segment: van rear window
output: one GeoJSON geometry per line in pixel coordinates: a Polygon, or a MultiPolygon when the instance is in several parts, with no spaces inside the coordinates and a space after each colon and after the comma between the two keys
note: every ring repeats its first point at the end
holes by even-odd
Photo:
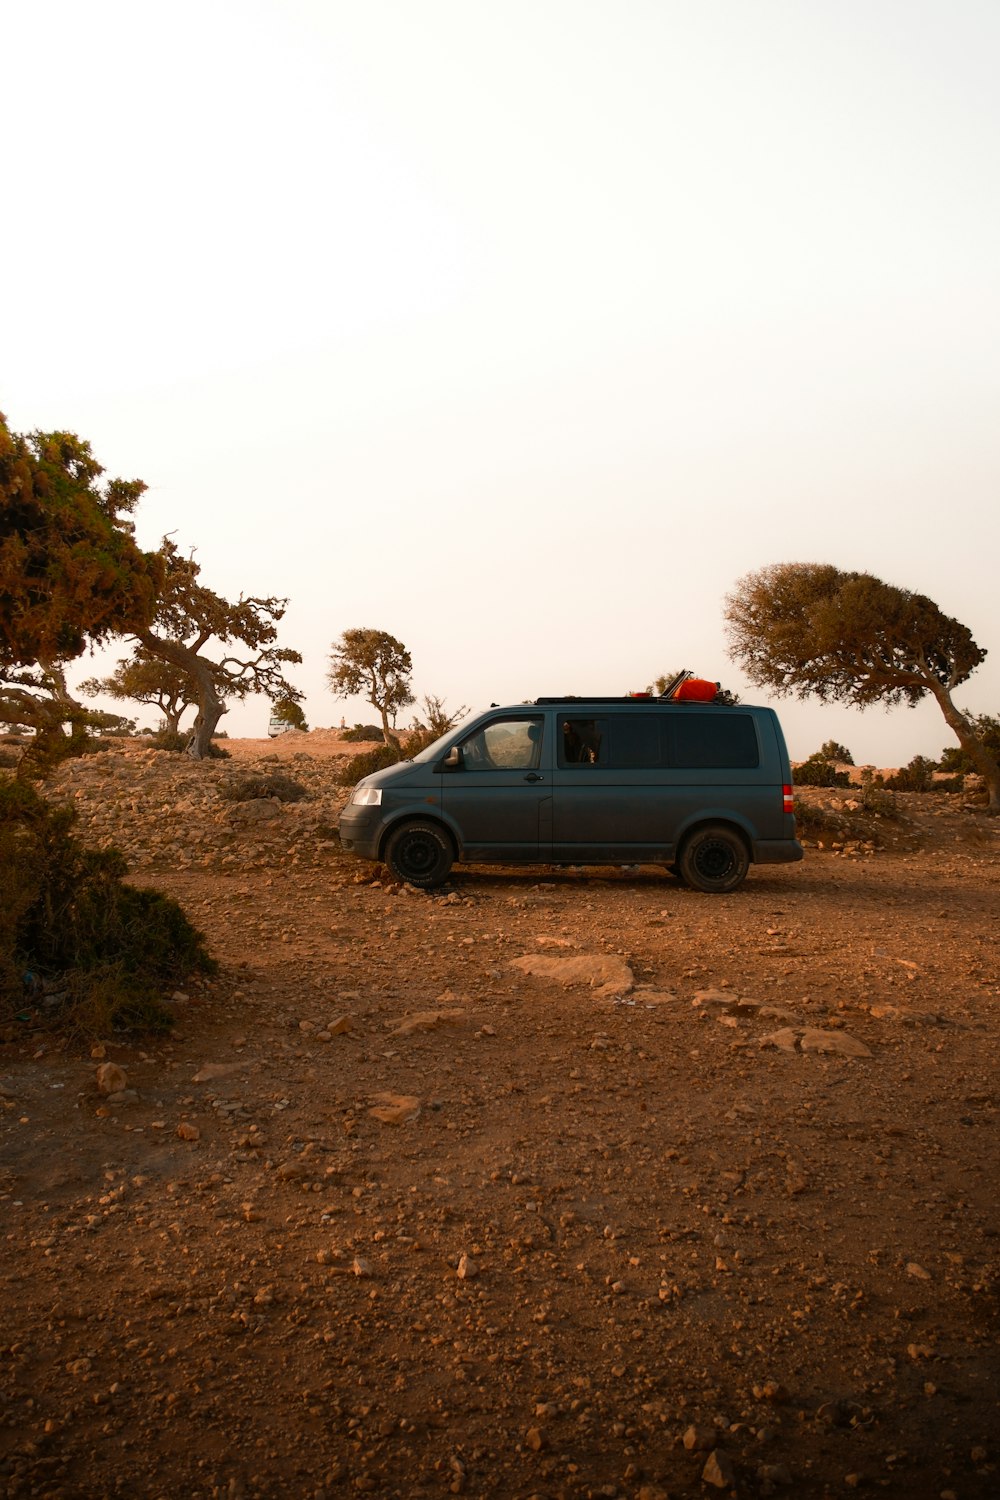
{"type": "Polygon", "coordinates": [[[647,769],[662,768],[665,764],[664,748],[662,744],[662,715],[612,715],[612,763],[616,768],[629,769],[647,769]]]}
{"type": "Polygon", "coordinates": [[[669,763],[676,768],[709,769],[750,769],[759,765],[759,751],[754,723],[750,714],[722,713],[677,713],[670,721],[671,754],[669,763]]]}
{"type": "Polygon", "coordinates": [[[701,713],[665,711],[661,712],[613,714],[600,718],[568,718],[559,720],[558,757],[560,766],[621,770],[694,769],[749,769],[759,766],[758,740],[751,714],[713,711],[701,713]]]}

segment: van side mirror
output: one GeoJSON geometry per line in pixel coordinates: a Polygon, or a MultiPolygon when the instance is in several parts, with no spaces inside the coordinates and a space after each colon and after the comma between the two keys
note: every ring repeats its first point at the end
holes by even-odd
{"type": "Polygon", "coordinates": [[[463,757],[463,752],[459,746],[452,746],[447,753],[442,763],[443,767],[448,768],[457,768],[462,766],[464,762],[463,757]]]}

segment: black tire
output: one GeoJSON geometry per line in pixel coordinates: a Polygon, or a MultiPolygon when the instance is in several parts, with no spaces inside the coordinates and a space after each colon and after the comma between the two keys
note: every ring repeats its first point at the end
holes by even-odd
{"type": "Polygon", "coordinates": [[[441,826],[432,822],[410,821],[400,825],[391,832],[386,843],[383,857],[392,872],[403,882],[421,888],[429,888],[442,884],[447,877],[453,864],[454,853],[449,836],[441,826]]]}
{"type": "Polygon", "coordinates": [[[695,831],[686,842],[681,852],[678,869],[681,878],[687,885],[706,893],[727,893],[737,888],[746,877],[750,862],[748,849],[741,835],[726,825],[709,825],[695,831]]]}

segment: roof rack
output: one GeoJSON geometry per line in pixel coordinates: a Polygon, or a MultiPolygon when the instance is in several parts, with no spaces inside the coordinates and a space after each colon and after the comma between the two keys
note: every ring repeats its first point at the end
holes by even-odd
{"type": "Polygon", "coordinates": [[[702,706],[714,703],[721,705],[730,704],[736,701],[730,693],[721,689],[720,685],[695,678],[690,670],[685,669],[674,676],[666,685],[663,692],[657,695],[649,691],[628,693],[623,695],[557,695],[540,697],[533,701],[537,706],[580,703],[597,704],[639,704],[662,705],[668,703],[698,703],[702,706]],[[684,684],[690,682],[691,689],[683,692],[684,684]]]}

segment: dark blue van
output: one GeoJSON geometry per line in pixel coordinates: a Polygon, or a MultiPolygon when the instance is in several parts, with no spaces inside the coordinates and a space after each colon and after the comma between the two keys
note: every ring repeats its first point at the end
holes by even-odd
{"type": "Polygon", "coordinates": [[[492,709],[451,731],[414,757],[368,776],[355,786],[338,824],[343,847],[367,859],[384,861],[399,879],[424,889],[444,882],[454,863],[662,864],[701,892],[729,892],[743,882],[750,864],[800,861],[803,851],[795,836],[790,763],[779,721],[771,708],[724,702],[686,702],[644,697],[592,698],[566,697],[492,709]]]}

